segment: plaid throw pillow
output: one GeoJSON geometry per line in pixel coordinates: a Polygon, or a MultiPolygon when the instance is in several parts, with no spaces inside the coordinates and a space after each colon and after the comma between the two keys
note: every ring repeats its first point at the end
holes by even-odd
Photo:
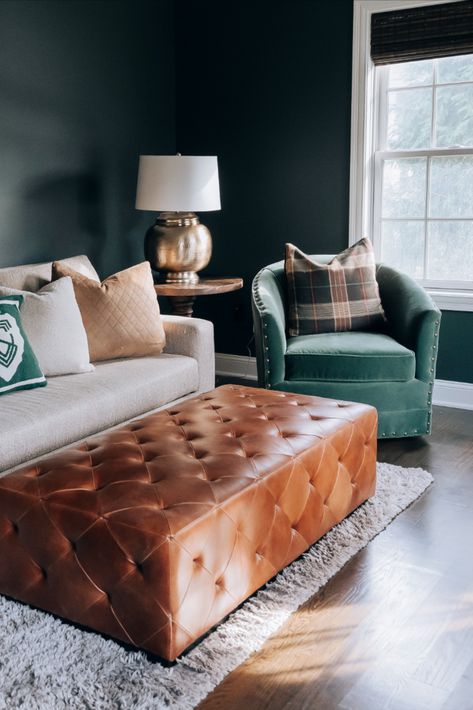
{"type": "Polygon", "coordinates": [[[285,268],[288,291],[288,332],[289,336],[356,330],[372,329],[382,324],[385,320],[375,273],[375,260],[371,242],[364,238],[336,256],[326,265],[314,261],[292,244],[286,244],[285,268]]]}

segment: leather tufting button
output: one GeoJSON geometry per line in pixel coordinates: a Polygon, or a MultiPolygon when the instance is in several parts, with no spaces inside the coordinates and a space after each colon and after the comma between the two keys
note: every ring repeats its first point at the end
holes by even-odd
{"type": "Polygon", "coordinates": [[[13,521],[11,521],[11,525],[12,531],[13,532],[17,534],[18,534],[19,530],[17,523],[13,521]]]}

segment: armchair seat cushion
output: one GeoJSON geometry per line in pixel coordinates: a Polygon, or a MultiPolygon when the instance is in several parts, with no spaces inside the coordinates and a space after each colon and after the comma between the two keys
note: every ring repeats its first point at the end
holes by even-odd
{"type": "Polygon", "coordinates": [[[385,333],[357,332],[326,333],[294,337],[288,339],[285,358],[286,380],[305,380],[351,382],[361,381],[370,382],[406,382],[414,378],[416,365],[414,352],[405,347],[385,333]]]}

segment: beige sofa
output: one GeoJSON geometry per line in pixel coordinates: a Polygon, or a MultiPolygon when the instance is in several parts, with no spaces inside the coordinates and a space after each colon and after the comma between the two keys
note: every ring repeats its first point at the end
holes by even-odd
{"type": "MultiPolygon", "coordinates": [[[[172,316],[162,316],[167,339],[165,351],[158,356],[124,359],[96,363],[94,372],[49,378],[47,387],[4,394],[0,398],[0,472],[4,472],[61,447],[151,411],[159,409],[194,394],[212,389],[215,382],[213,326],[209,321],[172,316]]],[[[51,280],[51,262],[0,269],[0,286],[36,291],[51,280]]],[[[71,267],[97,280],[99,276],[86,256],[78,256],[66,260],[71,267]]]]}

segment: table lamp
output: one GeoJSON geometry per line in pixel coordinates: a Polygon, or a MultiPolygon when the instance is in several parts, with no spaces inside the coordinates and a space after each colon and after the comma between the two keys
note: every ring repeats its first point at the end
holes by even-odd
{"type": "Polygon", "coordinates": [[[212,250],[212,241],[209,229],[200,222],[195,212],[220,210],[220,200],[217,156],[185,156],[179,154],[171,156],[140,155],[136,201],[136,209],[161,212],[146,234],[145,241],[145,255],[154,270],[166,272],[165,279],[167,283],[196,283],[199,279],[197,272],[203,269],[210,261],[212,250]]]}

